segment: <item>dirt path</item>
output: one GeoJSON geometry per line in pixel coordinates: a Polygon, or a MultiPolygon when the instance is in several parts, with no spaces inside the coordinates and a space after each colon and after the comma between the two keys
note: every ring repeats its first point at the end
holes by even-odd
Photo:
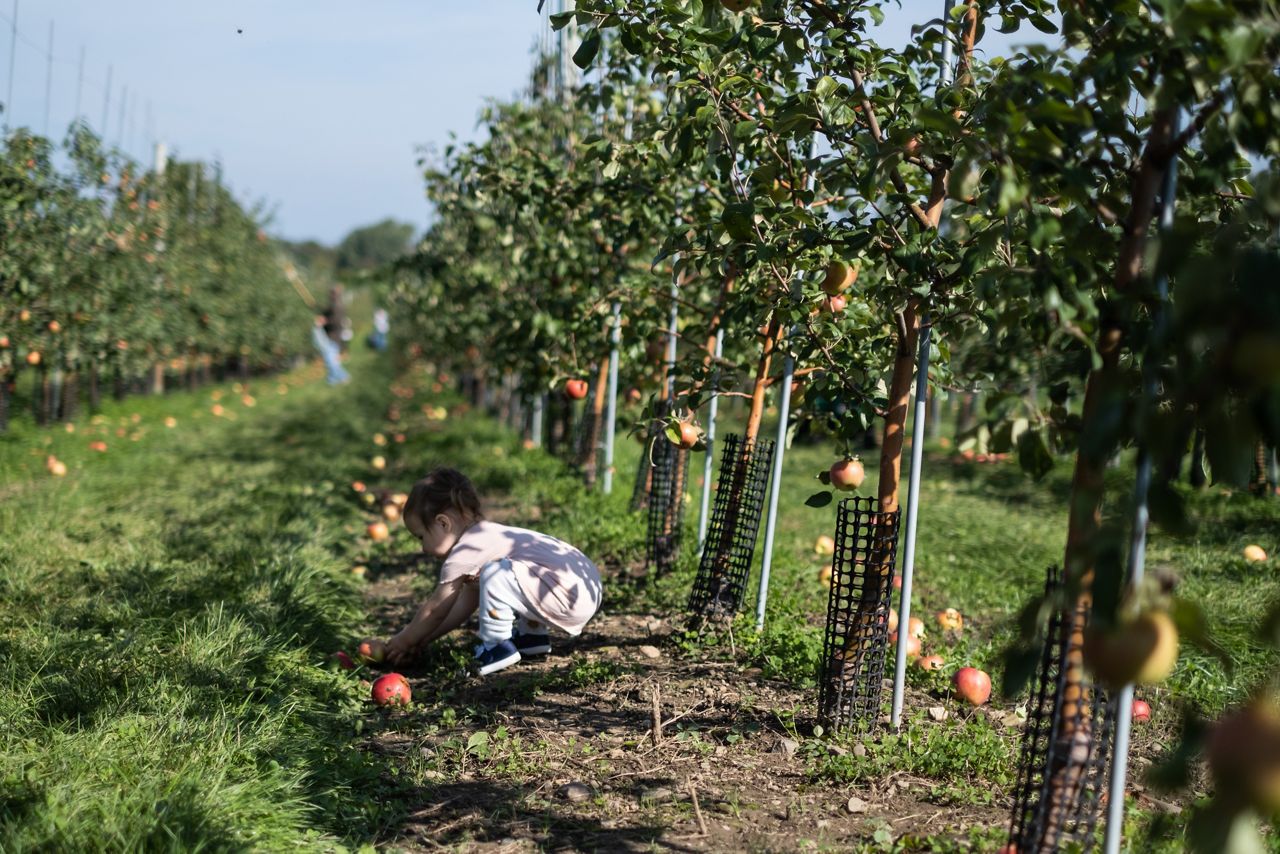
{"type": "MultiPolygon", "coordinates": [[[[789,851],[848,847],[856,842],[944,832],[962,837],[971,825],[1005,825],[1008,807],[949,808],[925,803],[931,781],[899,775],[872,785],[838,786],[816,780],[807,770],[819,757],[813,751],[844,752],[843,748],[799,737],[792,723],[813,720],[812,694],[764,677],[760,671],[734,662],[710,660],[680,645],[678,614],[602,613],[577,640],[560,639],[550,656],[531,659],[487,679],[455,676],[443,693],[436,678],[409,675],[419,706],[399,719],[371,714],[369,748],[406,764],[424,763],[427,783],[405,822],[380,842],[404,850],[524,851],[565,850],[789,851]],[[654,721],[661,714],[661,736],[654,738],[654,721]]],[[[404,623],[414,603],[411,572],[394,572],[375,579],[368,589],[369,606],[388,631],[404,623]]],[[[489,515],[501,519],[508,515],[501,507],[489,515]]]]}

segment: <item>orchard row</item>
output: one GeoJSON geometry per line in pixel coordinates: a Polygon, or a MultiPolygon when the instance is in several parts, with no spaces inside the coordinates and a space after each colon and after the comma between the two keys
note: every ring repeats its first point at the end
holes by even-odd
{"type": "MultiPolygon", "coordinates": [[[[438,218],[415,256],[405,261],[395,294],[402,320],[429,359],[531,400],[560,387],[578,398],[594,383],[593,413],[604,407],[612,337],[617,336],[623,383],[648,393],[647,422],[665,420],[672,440],[688,445],[714,391],[751,401],[743,448],[753,447],[781,365],[794,366],[793,418],[834,437],[837,459],[850,456],[870,426],[882,436],[877,507],[896,512],[909,397],[920,359],[929,357],[929,388],[983,393],[986,406],[961,450],[1014,455],[1031,476],[1042,476],[1061,455],[1075,457],[1062,590],[1011,655],[1006,687],[1024,684],[1044,648],[1062,649],[1066,680],[1050,713],[1066,765],[1047,770],[1039,817],[1019,839],[1037,850],[1061,840],[1079,768],[1072,740],[1102,744],[1085,667],[1084,619],[1105,651],[1177,610],[1159,585],[1125,588],[1124,529],[1105,523],[1104,471],[1122,452],[1137,447],[1152,461],[1150,508],[1154,522],[1175,529],[1184,522],[1175,482],[1192,447],[1203,446],[1216,481],[1244,484],[1280,439],[1280,76],[1280,29],[1263,6],[1242,0],[1184,4],[971,0],[918,29],[902,49],[876,42],[880,4],[815,0],[583,0],[553,23],[581,37],[573,56],[586,81],[572,92],[552,85],[553,60],[536,69],[527,99],[490,106],[483,142],[451,147],[425,173],[438,218]],[[983,36],[996,29],[1047,42],[1001,54],[982,48],[983,36]],[[1061,638],[1045,636],[1054,610],[1065,614],[1061,638]]],[[[1264,796],[1260,773],[1223,778],[1231,805],[1279,809],[1274,790],[1264,796]]],[[[1089,669],[1120,685],[1144,674],[1143,663],[1095,653],[1089,669]]],[[[883,620],[887,590],[866,588],[853,623],[860,630],[883,620]]],[[[1280,685],[1259,700],[1280,718],[1280,685]]],[[[731,496],[730,518],[745,515],[731,496]]],[[[845,662],[863,654],[845,644],[845,662]]],[[[1266,737],[1280,750],[1280,727],[1266,737]]]]}
{"type": "Polygon", "coordinates": [[[60,151],[48,140],[19,129],[5,140],[0,156],[0,388],[6,403],[20,371],[32,371],[37,396],[48,395],[48,376],[56,377],[55,389],[75,389],[80,378],[94,397],[99,386],[129,388],[143,375],[151,387],[163,374],[201,375],[233,365],[247,369],[280,364],[306,347],[309,318],[303,302],[286,279],[286,270],[263,232],[262,211],[243,206],[223,183],[220,174],[198,162],[160,162],[150,171],[118,153],[107,151],[85,126],[76,125],[60,151]]]}

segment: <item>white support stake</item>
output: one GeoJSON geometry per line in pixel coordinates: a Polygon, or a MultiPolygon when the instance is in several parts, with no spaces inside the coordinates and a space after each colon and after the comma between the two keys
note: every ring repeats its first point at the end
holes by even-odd
{"type": "MultiPolygon", "coordinates": [[[[1132,720],[1133,684],[1123,686],[1119,696],[1114,743],[1111,760],[1110,789],[1104,843],[1104,854],[1119,854],[1122,841],[1127,769],[1132,720]]],[[[1152,463],[1148,447],[1144,445],[1139,448],[1134,491],[1135,507],[1129,555],[1129,588],[1137,587],[1145,575],[1145,552],[1149,513],[1148,496],[1152,472],[1152,463]]],[[[1173,158],[1166,171],[1162,188],[1160,232],[1163,239],[1172,233],[1177,184],[1177,159],[1173,158]]],[[[1158,387],[1158,358],[1149,352],[1143,356],[1144,387],[1141,406],[1144,410],[1156,395],[1158,387]]],[[[1158,329],[1165,322],[1168,287],[1167,274],[1162,270],[1156,280],[1158,300],[1153,323],[1158,329]]],[[[1175,117],[1171,134],[1177,136],[1181,126],[1180,117],[1175,117]]]]}
{"type": "Polygon", "coordinates": [[[534,396],[532,407],[531,439],[535,447],[541,447],[543,442],[543,428],[545,405],[546,398],[545,394],[540,393],[534,396]]]}
{"type": "Polygon", "coordinates": [[[774,452],[770,494],[762,556],[760,587],[757,603],[756,630],[762,632],[764,625],[777,516],[790,407],[791,386],[794,372],[794,360],[789,354],[784,361],[780,390],[778,430],[774,452]]]}
{"type": "Polygon", "coordinates": [[[610,350],[608,376],[606,426],[604,443],[604,470],[602,482],[603,493],[607,495],[612,493],[614,466],[614,451],[616,432],[618,387],[619,353],[621,330],[621,303],[615,300],[612,305],[612,322],[610,336],[610,350]]]}
{"type": "Polygon", "coordinates": [[[698,536],[698,547],[700,552],[704,546],[708,528],[713,469],[714,445],[718,407],[719,362],[722,356],[724,332],[722,328],[717,330],[713,357],[716,363],[712,378],[713,388],[709,404],[708,423],[706,428],[704,470],[698,536]]]}
{"type": "Polygon", "coordinates": [[[903,552],[902,584],[899,608],[899,624],[892,703],[891,724],[894,728],[899,727],[902,713],[907,652],[907,643],[910,637],[907,627],[910,619],[911,597],[914,566],[916,534],[919,512],[919,492],[927,415],[928,367],[931,338],[930,318],[926,314],[920,328],[912,436],[911,464],[906,512],[905,539],[903,552]]]}

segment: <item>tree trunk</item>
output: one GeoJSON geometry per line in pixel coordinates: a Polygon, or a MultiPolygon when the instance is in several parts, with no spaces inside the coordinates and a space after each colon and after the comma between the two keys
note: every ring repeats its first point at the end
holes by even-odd
{"type": "Polygon", "coordinates": [[[89,406],[91,414],[96,414],[100,411],[101,405],[100,372],[99,364],[95,362],[90,366],[89,373],[89,406]]]}
{"type": "Polygon", "coordinates": [[[47,365],[42,364],[33,377],[33,403],[35,418],[37,426],[45,427],[49,425],[51,419],[52,403],[52,390],[47,365]]]}
{"type": "MultiPolygon", "coordinates": [[[[1082,444],[1077,453],[1069,503],[1069,522],[1064,561],[1064,580],[1077,595],[1070,613],[1063,665],[1065,673],[1056,753],[1065,759],[1059,767],[1044,770],[1048,778],[1044,802],[1044,834],[1036,849],[1041,852],[1054,851],[1086,774],[1093,743],[1091,706],[1093,699],[1084,680],[1083,646],[1085,619],[1092,605],[1091,589],[1094,578],[1094,549],[1101,531],[1104,472],[1113,448],[1090,448],[1082,444]]],[[[1165,107],[1153,115],[1131,199],[1131,206],[1118,256],[1115,289],[1121,293],[1127,292],[1140,277],[1146,243],[1155,211],[1155,201],[1170,162],[1176,154],[1171,147],[1176,109],[1165,107]]],[[[1088,375],[1082,412],[1081,433],[1086,436],[1099,418],[1109,417],[1108,411],[1125,405],[1125,390],[1119,364],[1124,342],[1124,328],[1112,318],[1102,317],[1096,347],[1101,364],[1088,375]]]]}
{"type": "Polygon", "coordinates": [[[6,433],[8,429],[10,415],[11,395],[11,377],[7,374],[0,371],[0,434],[6,433]]]}
{"type": "Polygon", "coordinates": [[[165,391],[165,367],[163,361],[157,361],[152,366],[152,372],[150,388],[150,394],[155,395],[163,395],[165,391]]]}
{"type": "Polygon", "coordinates": [[[65,375],[62,387],[60,415],[62,421],[67,422],[73,421],[78,413],[79,397],[79,378],[77,373],[69,372],[65,375]]]}

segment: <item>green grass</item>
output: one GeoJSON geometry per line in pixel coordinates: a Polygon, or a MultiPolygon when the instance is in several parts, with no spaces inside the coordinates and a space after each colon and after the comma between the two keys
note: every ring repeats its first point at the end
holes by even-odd
{"type": "MultiPolygon", "coordinates": [[[[40,432],[20,421],[0,442],[0,739],[0,850],[352,848],[381,839],[434,783],[474,772],[519,782],[536,777],[546,747],[513,734],[469,703],[457,673],[464,642],[435,651],[422,671],[439,683],[438,716],[416,735],[441,734],[433,754],[395,763],[358,747],[368,725],[393,733],[405,723],[368,717],[358,682],[327,667],[327,654],[369,628],[352,566],[415,549],[407,532],[397,529],[390,544],[371,548],[359,538],[365,516],[346,484],[358,478],[401,489],[436,462],[455,465],[473,477],[482,495],[511,509],[513,523],[532,525],[575,543],[609,567],[640,567],[644,550],[643,520],[626,509],[640,445],[620,438],[615,494],[586,490],[558,459],[521,449],[518,437],[478,413],[434,422],[385,449],[388,471],[370,472],[371,434],[384,428],[390,365],[360,353],[355,384],[338,390],[290,376],[285,396],[274,378],[251,383],[258,405],[248,409],[227,386],[222,401],[235,420],[210,415],[212,390],[111,403],[96,422],[40,432]],[[46,475],[43,458],[52,452],[72,468],[65,480],[46,475]],[[86,447],[99,437],[110,446],[104,455],[86,447]]],[[[1065,463],[1037,485],[1009,465],[958,464],[931,446],[924,472],[914,611],[931,624],[934,611],[956,606],[967,618],[964,634],[949,641],[931,632],[925,648],[948,659],[943,673],[910,672],[911,687],[943,698],[951,671],[970,663],[996,673],[1020,605],[1042,588],[1045,568],[1061,559],[1069,472],[1065,463]]],[[[1269,604],[1280,598],[1280,573],[1243,563],[1239,550],[1251,541],[1274,553],[1280,545],[1280,513],[1275,504],[1213,490],[1185,496],[1199,528],[1178,536],[1153,528],[1149,562],[1177,571],[1181,593],[1204,604],[1213,633],[1231,649],[1237,667],[1229,673],[1207,654],[1187,648],[1171,681],[1149,692],[1156,718],[1134,737],[1138,752],[1156,757],[1174,735],[1183,703],[1213,712],[1240,698],[1279,662],[1253,634],[1269,604]]],[[[835,510],[802,504],[834,457],[826,446],[796,446],[787,453],[766,629],[755,634],[753,598],[731,641],[741,661],[794,684],[812,687],[827,599],[813,540],[834,530],[835,510]]],[[[803,738],[802,756],[814,785],[847,786],[900,770],[932,781],[928,799],[940,805],[987,805],[1011,787],[1017,735],[978,716],[935,724],[909,708],[905,731],[865,741],[865,756],[830,751],[828,739],[803,738]]],[[[643,613],[683,607],[696,564],[695,536],[702,457],[693,455],[684,552],[676,570],[661,578],[608,584],[607,609],[643,613]]],[[[586,690],[620,676],[617,664],[574,660],[552,688],[586,690]]],[[[707,635],[682,642],[689,655],[731,656],[730,637],[707,635]]],[[[926,846],[943,851],[986,846],[999,832],[971,840],[929,839],[926,846]]],[[[1110,507],[1127,506],[1126,467],[1111,472],[1110,507]]],[[[872,835],[865,850],[902,850],[902,843],[872,835]]],[[[865,493],[874,494],[876,455],[868,454],[865,493]]]]}

